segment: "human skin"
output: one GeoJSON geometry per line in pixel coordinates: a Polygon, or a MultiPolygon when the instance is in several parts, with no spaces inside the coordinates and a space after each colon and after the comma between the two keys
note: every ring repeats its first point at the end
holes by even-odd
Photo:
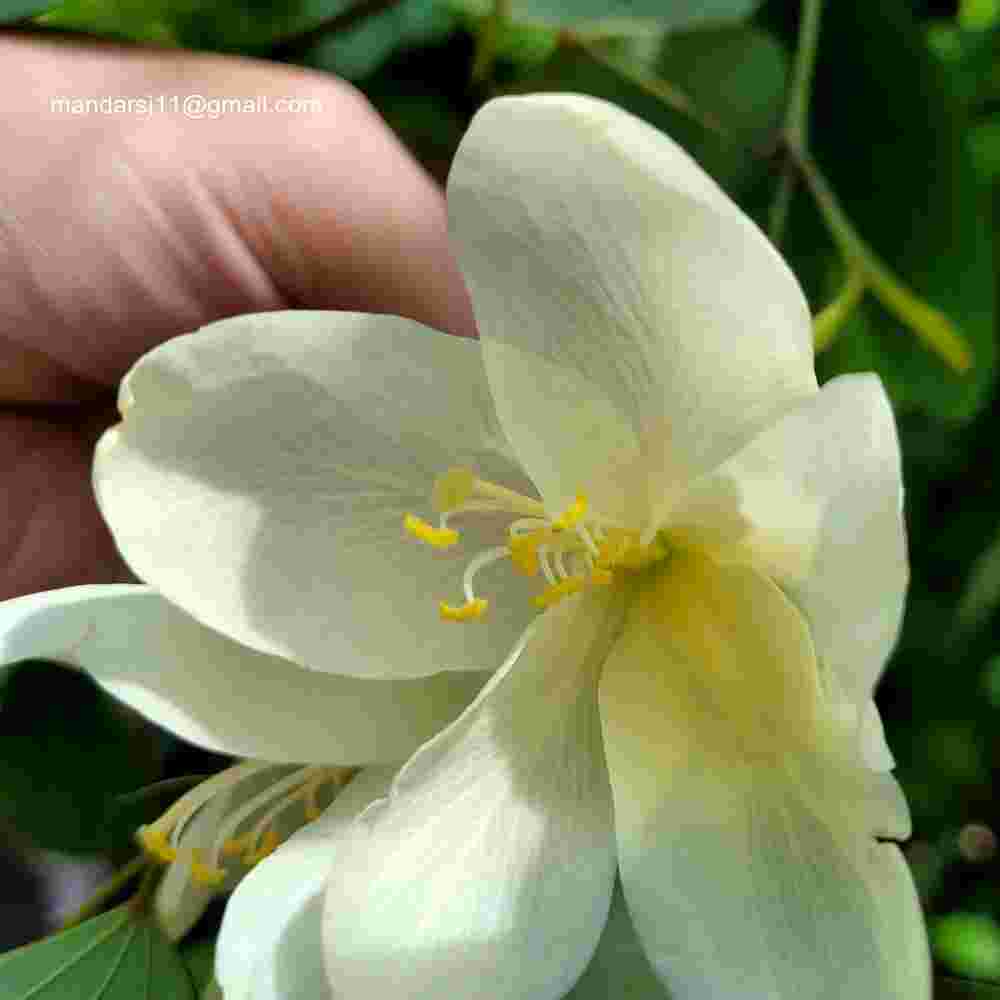
{"type": "Polygon", "coordinates": [[[64,585],[130,579],[98,514],[90,489],[90,456],[99,433],[115,419],[115,385],[134,360],[157,343],[234,313],[291,308],[345,309],[399,314],[463,336],[475,333],[468,297],[448,245],[445,208],[440,190],[400,145],[361,95],[340,80],[292,67],[228,57],[33,38],[13,33],[0,36],[0,135],[7,136],[0,201],[0,565],[0,599],[64,585]],[[50,108],[50,98],[187,96],[318,99],[321,110],[187,118],[178,113],[74,115],[50,108]]]}

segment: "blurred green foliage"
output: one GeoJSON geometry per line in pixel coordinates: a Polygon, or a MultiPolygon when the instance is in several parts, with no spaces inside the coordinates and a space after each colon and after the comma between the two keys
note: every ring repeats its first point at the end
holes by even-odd
{"type": "MultiPolygon", "coordinates": [[[[1000,980],[1000,867],[994,830],[1000,830],[1000,810],[993,788],[1000,763],[1000,457],[994,369],[1000,172],[1000,3],[994,0],[931,4],[904,0],[839,0],[824,5],[808,124],[810,151],[858,236],[909,289],[948,316],[973,352],[968,373],[955,372],[869,291],[819,359],[820,376],[873,368],[883,377],[897,409],[904,460],[913,581],[903,635],[878,696],[914,817],[915,839],[907,850],[928,912],[937,959],[953,976],[1000,980]]],[[[22,0],[0,0],[0,24],[42,13],[35,30],[64,29],[145,42],[276,58],[347,76],[361,88],[420,159],[441,179],[469,117],[494,93],[572,89],[611,99],[675,136],[764,227],[788,163],[788,136],[782,130],[795,73],[799,4],[787,0],[529,0],[291,0],[70,0],[58,5],[22,0]]],[[[8,674],[1,691],[3,786],[16,788],[16,826],[45,844],[56,816],[62,849],[108,849],[119,834],[106,809],[111,796],[159,776],[132,760],[135,720],[127,722],[77,676],[56,678],[50,665],[8,674]],[[29,753],[32,736],[47,741],[44,761],[29,753]],[[23,723],[21,706],[34,698],[33,727],[23,723]]],[[[816,311],[835,297],[846,276],[846,265],[805,183],[795,182],[782,247],[816,311]]],[[[994,988],[941,979],[939,997],[996,996],[994,988]]],[[[165,773],[212,769],[203,757],[178,749],[165,773]]]]}

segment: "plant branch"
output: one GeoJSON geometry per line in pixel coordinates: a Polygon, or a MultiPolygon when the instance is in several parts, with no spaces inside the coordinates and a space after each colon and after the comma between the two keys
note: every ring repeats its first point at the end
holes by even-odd
{"type": "Polygon", "coordinates": [[[560,33],[560,44],[566,47],[578,48],[587,54],[593,61],[610,70],[651,96],[692,120],[705,129],[724,138],[729,138],[727,131],[721,122],[711,114],[697,107],[687,94],[666,80],[652,76],[612,58],[601,50],[600,46],[570,30],[566,30],[560,33]]]}
{"type": "Polygon", "coordinates": [[[791,141],[786,148],[789,160],[797,169],[812,194],[821,215],[849,270],[856,271],[885,307],[910,328],[934,351],[954,369],[960,373],[968,371],[972,362],[971,351],[950,320],[942,313],[921,299],[901,282],[865,242],[845,214],[832,189],[809,154],[791,141]]]}
{"type": "MultiPolygon", "coordinates": [[[[807,148],[809,108],[817,54],[823,0],[803,0],[792,80],[783,131],[786,143],[802,149],[807,148]]],[[[769,235],[776,245],[781,243],[796,182],[796,170],[793,162],[785,161],[770,210],[769,235]]]]}

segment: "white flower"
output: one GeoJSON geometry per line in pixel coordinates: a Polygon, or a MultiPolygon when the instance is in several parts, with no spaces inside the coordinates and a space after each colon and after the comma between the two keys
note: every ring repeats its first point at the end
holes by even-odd
{"type": "MultiPolygon", "coordinates": [[[[260,758],[350,764],[393,759],[371,751],[383,724],[396,752],[408,733],[456,710],[455,672],[499,668],[463,713],[413,754],[385,793],[352,783],[324,817],[254,868],[230,901],[219,946],[218,976],[229,1000],[326,994],[345,1000],[437,997],[552,1000],[568,993],[591,959],[606,923],[617,872],[641,948],[612,946],[622,982],[647,960],[673,998],[929,998],[929,963],[917,899],[895,840],[908,836],[908,818],[871,694],[899,626],[906,576],[898,448],[890,408],[875,377],[850,375],[816,388],[809,312],[793,276],[764,237],[679,147],[615,107],[577,96],[494,100],[477,115],[458,153],[447,190],[455,244],[472,295],[482,346],[393,317],[338,313],[279,313],[231,319],[158,347],[135,365],[122,386],[123,423],[102,440],[94,472],[99,501],[125,557],[163,610],[226,647],[188,648],[115,692],[187,738],[260,758]],[[386,704],[409,705],[407,691],[425,702],[416,719],[389,720],[386,704]]],[[[577,995],[599,994],[589,971],[577,995]]]]}

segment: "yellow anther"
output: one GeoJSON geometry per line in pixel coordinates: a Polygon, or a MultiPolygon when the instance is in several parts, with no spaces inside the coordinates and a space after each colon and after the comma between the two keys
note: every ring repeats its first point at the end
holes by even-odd
{"type": "Polygon", "coordinates": [[[590,575],[587,582],[596,585],[610,585],[613,581],[614,577],[612,572],[608,569],[598,567],[593,570],[590,575]]]}
{"type": "Polygon", "coordinates": [[[538,560],[538,548],[533,545],[519,545],[512,542],[510,548],[510,563],[517,571],[525,576],[533,576],[538,572],[540,564],[538,560]]]}
{"type": "Polygon", "coordinates": [[[198,885],[211,887],[220,885],[225,879],[225,872],[220,868],[205,864],[202,858],[202,852],[195,847],[191,852],[191,880],[198,885]]]}
{"type": "Polygon", "coordinates": [[[171,846],[167,837],[162,830],[151,826],[145,826],[138,831],[137,838],[141,845],[150,856],[163,863],[169,863],[175,861],[177,857],[177,850],[171,846]]]}
{"type": "Polygon", "coordinates": [[[584,577],[572,576],[550,586],[534,597],[534,603],[541,608],[548,608],[570,595],[580,591],[587,585],[584,577]]]}
{"type": "Polygon", "coordinates": [[[221,854],[227,857],[233,857],[243,854],[251,849],[256,839],[251,832],[238,837],[228,839],[222,843],[221,854]]]}
{"type": "Polygon", "coordinates": [[[579,494],[572,505],[557,518],[553,522],[554,526],[563,530],[567,530],[575,526],[584,516],[588,507],[586,498],[583,494],[579,494]]]}
{"type": "Polygon", "coordinates": [[[250,866],[254,865],[268,856],[280,845],[280,839],[277,833],[272,829],[268,829],[262,836],[258,847],[244,856],[244,863],[250,866]]]}
{"type": "Polygon", "coordinates": [[[455,607],[443,601],[439,603],[439,609],[442,620],[449,621],[464,622],[481,618],[485,613],[488,607],[488,600],[477,598],[461,606],[455,607]]]}
{"type": "Polygon", "coordinates": [[[460,538],[458,532],[452,529],[434,527],[415,515],[407,513],[404,517],[404,528],[406,532],[420,540],[425,542],[436,548],[444,549],[456,544],[460,538]]]}
{"type": "Polygon", "coordinates": [[[461,467],[453,467],[437,478],[433,486],[431,497],[434,508],[442,514],[456,509],[464,504],[474,492],[477,477],[471,470],[461,467]]]}

